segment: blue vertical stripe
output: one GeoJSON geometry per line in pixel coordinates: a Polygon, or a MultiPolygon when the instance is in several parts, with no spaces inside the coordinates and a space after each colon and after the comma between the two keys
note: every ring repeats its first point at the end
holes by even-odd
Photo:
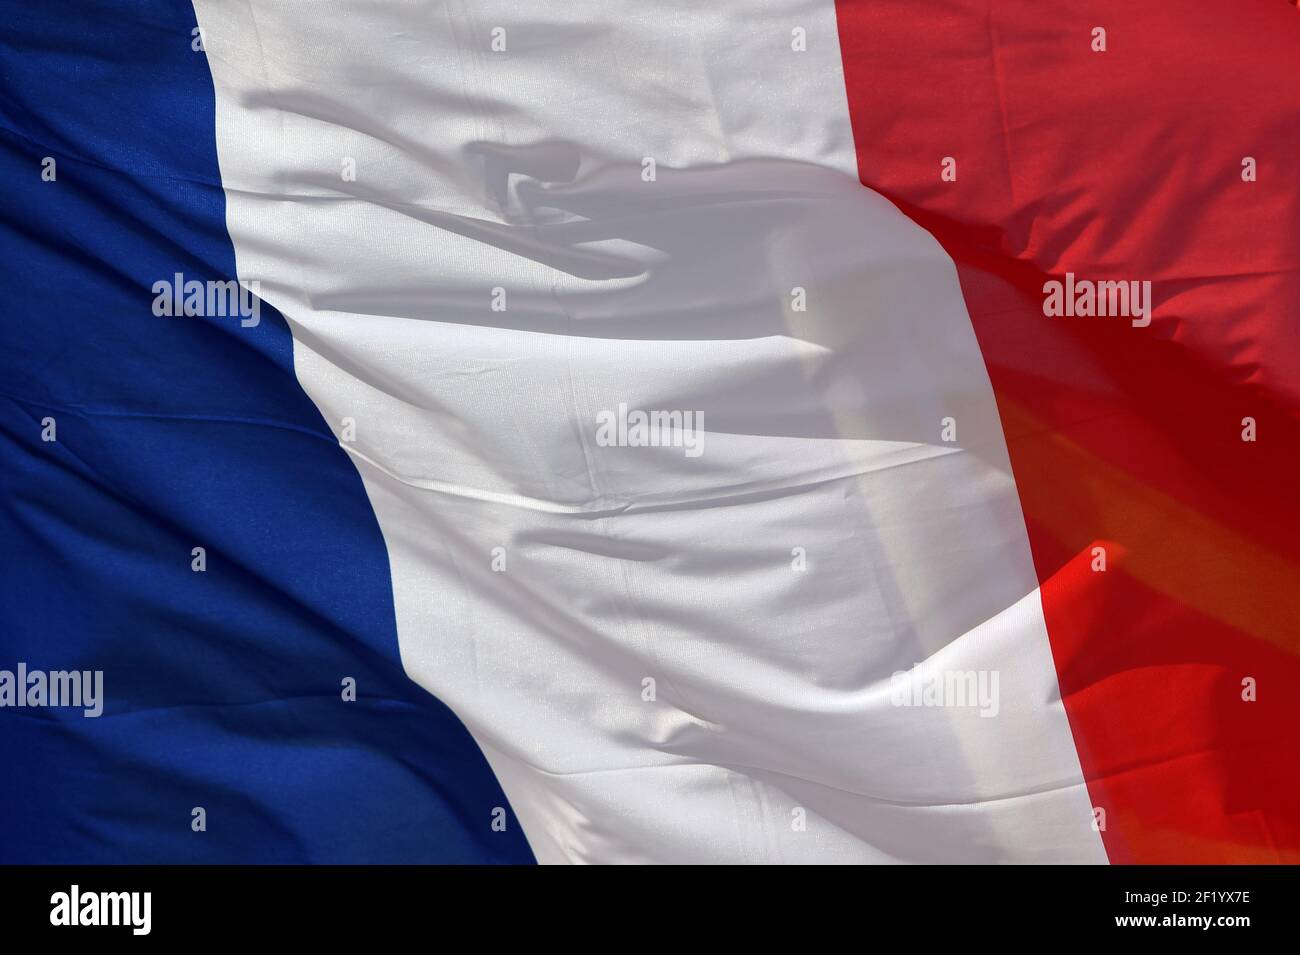
{"type": "Polygon", "coordinates": [[[174,276],[225,281],[236,274],[214,141],[214,92],[205,56],[191,49],[194,11],[179,0],[99,0],[91,4],[0,0],[0,488],[0,669],[103,670],[106,704],[98,720],[73,709],[0,708],[0,862],[527,862],[533,858],[513,816],[504,832],[492,830],[492,810],[508,805],[479,750],[453,714],[407,679],[399,661],[387,553],[360,479],[293,375],[291,336],[282,318],[266,306],[255,329],[230,318],[158,317],[151,312],[153,282],[174,276]],[[207,571],[191,571],[191,550],[206,548],[207,571]],[[340,699],[346,676],[357,681],[358,701],[340,699]],[[191,830],[193,808],[206,810],[207,832],[191,830]],[[53,418],[58,440],[42,441],[42,420],[53,418]],[[42,181],[43,158],[57,162],[55,181],[42,181]]]}

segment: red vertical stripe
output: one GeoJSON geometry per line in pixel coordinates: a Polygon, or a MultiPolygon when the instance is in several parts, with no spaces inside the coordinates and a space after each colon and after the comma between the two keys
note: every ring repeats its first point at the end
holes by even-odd
{"type": "Polygon", "coordinates": [[[1060,686],[1094,804],[1106,811],[1105,845],[1113,862],[1300,861],[1300,215],[1300,12],[1283,0],[1169,3],[941,0],[837,0],[840,37],[861,178],[938,237],[953,257],[997,397],[1031,540],[1060,686]],[[1086,280],[1151,280],[1155,306],[1150,327],[1135,328],[1124,318],[1046,318],[1042,283],[1068,272],[1086,280]],[[956,160],[956,182],[940,179],[943,157],[956,160]],[[1257,164],[1257,182],[1241,179],[1246,156],[1257,164]],[[1256,420],[1257,441],[1241,440],[1246,417],[1256,420]],[[1092,570],[1096,547],[1106,551],[1106,572],[1092,570]],[[1247,679],[1256,683],[1257,701],[1242,700],[1247,679]],[[1095,28],[1105,29],[1105,51],[1094,51],[1095,28]]]}

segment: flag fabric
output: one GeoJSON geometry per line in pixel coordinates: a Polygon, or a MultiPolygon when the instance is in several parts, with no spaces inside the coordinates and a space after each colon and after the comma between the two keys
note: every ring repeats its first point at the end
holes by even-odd
{"type": "Polygon", "coordinates": [[[0,862],[1186,863],[1300,861],[1300,509],[1294,483],[1300,456],[1300,275],[1294,261],[1300,214],[1300,13],[1284,0],[1167,4],[858,0],[551,4],[221,0],[25,4],[4,0],[0,34],[0,273],[3,277],[0,736],[0,862]]]}

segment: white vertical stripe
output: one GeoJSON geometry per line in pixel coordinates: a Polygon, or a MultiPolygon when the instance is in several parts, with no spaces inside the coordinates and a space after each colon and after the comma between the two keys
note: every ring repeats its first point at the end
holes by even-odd
{"type": "Polygon", "coordinates": [[[1057,688],[1021,514],[991,391],[950,261],[932,238],[858,182],[830,0],[695,4],[576,1],[525,12],[518,4],[196,0],[217,90],[218,149],[239,269],[291,323],[298,379],[336,431],[355,418],[353,452],[390,549],[402,659],[411,676],[456,710],[486,751],[541,861],[1104,861],[1057,688]],[[917,662],[922,674],[996,670],[1000,692],[996,717],[970,707],[896,707],[889,676],[917,662]],[[704,448],[600,446],[596,417],[621,406],[703,414],[704,448]],[[957,442],[941,441],[941,419],[956,418],[957,442]],[[793,29],[807,30],[807,52],[791,50],[793,29]],[[506,289],[507,311],[491,310],[494,287],[506,289]],[[793,287],[807,289],[807,311],[792,308],[793,287]],[[495,547],[505,548],[506,571],[492,570],[495,547]],[[492,51],[493,28],[504,28],[505,51],[492,51]],[[656,160],[656,181],[643,181],[644,159],[656,160]],[[644,679],[655,680],[656,700],[642,700],[644,679]]]}

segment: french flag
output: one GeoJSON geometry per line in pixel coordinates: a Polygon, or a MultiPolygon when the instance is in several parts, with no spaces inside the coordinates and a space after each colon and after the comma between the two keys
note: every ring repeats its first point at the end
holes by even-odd
{"type": "Polygon", "coordinates": [[[1300,176],[1300,14],[1289,1],[965,0],[574,0],[535,7],[505,0],[0,0],[0,863],[1300,863],[1300,176]]]}

